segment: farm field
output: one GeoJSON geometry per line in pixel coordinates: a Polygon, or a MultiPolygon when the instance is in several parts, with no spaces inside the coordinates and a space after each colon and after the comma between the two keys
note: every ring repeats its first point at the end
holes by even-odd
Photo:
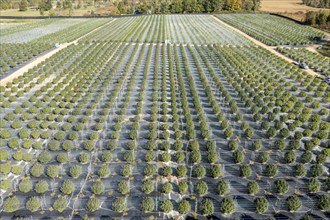
{"type": "MultiPolygon", "coordinates": [[[[247,38],[219,22],[211,15],[154,15],[111,19],[90,19],[63,29],[52,35],[48,34],[27,40],[24,44],[41,41],[48,45],[56,43],[75,42],[1,87],[0,128],[0,216],[5,219],[13,218],[28,218],[39,219],[60,217],[75,219],[109,218],[128,219],[184,219],[190,217],[200,219],[328,219],[330,209],[330,183],[329,174],[330,88],[327,83],[257,45],[247,38]]],[[[320,32],[294,25],[289,25],[296,38],[266,29],[266,42],[305,43],[306,36],[322,36],[320,32]]],[[[260,19],[251,35],[256,36],[264,23],[260,19]]],[[[11,46],[23,45],[18,42],[6,45],[11,46]]],[[[18,36],[20,31],[11,31],[18,36]]]]}

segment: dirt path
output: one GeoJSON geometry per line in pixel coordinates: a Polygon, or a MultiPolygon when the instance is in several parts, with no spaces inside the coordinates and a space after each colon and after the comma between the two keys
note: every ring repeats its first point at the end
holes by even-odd
{"type": "Polygon", "coordinates": [[[116,20],[116,18],[106,23],[84,35],[71,42],[62,44],[61,43],[60,47],[53,50],[48,53],[38,57],[31,61],[27,64],[22,67],[16,71],[0,81],[0,85],[3,86],[4,86],[9,82],[10,82],[14,79],[22,75],[30,69],[42,62],[56,53],[69,46],[73,44],[77,44],[79,40],[88,35],[96,31],[101,28],[105,25],[111,23],[116,20]]]}
{"type": "MultiPolygon", "coordinates": [[[[268,46],[265,44],[257,40],[243,32],[236,28],[224,22],[218,18],[214,16],[213,17],[213,18],[225,26],[239,33],[253,42],[257,45],[269,51],[274,54],[290,63],[296,62],[296,61],[288,57],[287,57],[280,53],[276,51],[276,47],[268,46]]],[[[306,69],[308,70],[303,70],[310,74],[314,76],[318,76],[319,74],[315,72],[311,69],[306,69]]]]}

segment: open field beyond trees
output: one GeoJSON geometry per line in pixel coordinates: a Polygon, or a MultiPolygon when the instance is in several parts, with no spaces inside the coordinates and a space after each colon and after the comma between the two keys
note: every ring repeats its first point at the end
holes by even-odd
{"type": "Polygon", "coordinates": [[[302,49],[325,36],[323,32],[270,15],[221,14],[217,15],[159,15],[118,18],[36,20],[25,25],[11,23],[0,28],[1,45],[0,66],[2,79],[0,89],[0,216],[5,219],[16,218],[44,219],[48,218],[93,219],[185,219],[190,217],[200,219],[328,219],[330,209],[330,180],[329,176],[330,150],[330,87],[315,70],[319,67],[328,74],[330,66],[318,62],[321,55],[302,49]],[[54,54],[18,76],[12,77],[28,63],[50,52],[54,54]],[[312,68],[313,75],[288,61],[298,60],[300,55],[312,68]],[[285,55],[286,60],[277,55],[275,49],[285,55]],[[55,48],[56,42],[66,47],[55,48]]]}

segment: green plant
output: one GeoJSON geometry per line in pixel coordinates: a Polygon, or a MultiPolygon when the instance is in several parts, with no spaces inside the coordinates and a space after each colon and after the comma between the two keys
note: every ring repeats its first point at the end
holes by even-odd
{"type": "Polygon", "coordinates": [[[330,211],[330,196],[325,194],[326,195],[320,195],[318,198],[318,208],[323,211],[330,211]]]}
{"type": "Polygon", "coordinates": [[[217,188],[217,192],[218,190],[219,195],[223,195],[228,194],[230,190],[228,182],[224,180],[220,180],[218,183],[217,188]]]}
{"type": "Polygon", "coordinates": [[[168,213],[172,211],[173,209],[173,202],[172,204],[171,200],[167,200],[169,199],[162,201],[160,207],[160,208],[163,212],[168,213]]]}
{"type": "Polygon", "coordinates": [[[4,200],[3,206],[3,210],[6,212],[10,213],[14,212],[18,210],[20,206],[20,202],[18,198],[15,196],[11,196],[13,197],[8,197],[8,198],[4,200]]]}
{"type": "Polygon", "coordinates": [[[88,201],[86,205],[86,209],[90,212],[94,212],[98,210],[101,206],[101,202],[98,198],[94,197],[91,197],[88,201]]]}
{"type": "Polygon", "coordinates": [[[185,214],[189,213],[191,209],[191,205],[190,205],[189,201],[188,201],[184,199],[180,201],[178,205],[178,210],[180,214],[185,214]]]}
{"type": "Polygon", "coordinates": [[[220,211],[226,215],[228,215],[234,212],[235,210],[235,204],[233,199],[229,197],[227,197],[223,199],[220,203],[220,211]]]}
{"type": "Polygon", "coordinates": [[[299,209],[302,205],[302,203],[298,196],[294,195],[289,197],[288,196],[287,202],[288,206],[288,210],[291,212],[298,211],[299,209]]]}
{"type": "Polygon", "coordinates": [[[40,207],[41,206],[41,202],[39,198],[37,197],[30,197],[26,203],[26,208],[32,212],[36,212],[40,207]]]}
{"type": "Polygon", "coordinates": [[[145,197],[147,198],[143,198],[141,202],[140,207],[143,212],[150,212],[154,210],[155,206],[155,204],[153,198],[149,197],[145,197]]]}
{"type": "Polygon", "coordinates": [[[195,186],[195,192],[200,195],[202,195],[206,194],[208,190],[208,186],[206,182],[202,181],[198,181],[196,185],[195,186]]]}
{"type": "Polygon", "coordinates": [[[286,180],[282,179],[279,179],[274,182],[275,184],[275,189],[276,193],[283,194],[287,193],[289,188],[289,185],[286,180]]]}
{"type": "Polygon", "coordinates": [[[35,188],[34,189],[37,193],[42,194],[46,192],[47,190],[48,192],[48,186],[49,188],[47,181],[43,180],[38,181],[35,185],[35,188]]]}
{"type": "Polygon", "coordinates": [[[321,187],[321,185],[319,181],[315,178],[311,178],[313,179],[310,179],[307,185],[307,188],[308,192],[313,193],[319,192],[321,187]]]}
{"type": "Polygon", "coordinates": [[[95,181],[94,181],[91,187],[91,190],[94,194],[99,195],[103,193],[105,188],[103,182],[99,179],[95,181]]]}
{"type": "Polygon", "coordinates": [[[116,197],[112,203],[112,210],[116,211],[117,212],[122,212],[126,211],[127,207],[127,203],[125,198],[123,197],[118,197],[117,199],[116,197]]]}
{"type": "Polygon", "coordinates": [[[28,177],[27,179],[20,180],[22,181],[20,182],[18,187],[21,192],[26,193],[32,190],[32,183],[28,177]]]}
{"type": "Polygon", "coordinates": [[[118,188],[118,192],[124,195],[128,194],[130,191],[129,182],[122,180],[124,181],[119,182],[118,185],[117,190],[118,188]]]}
{"type": "Polygon", "coordinates": [[[247,186],[248,188],[248,193],[252,195],[257,194],[259,191],[259,186],[257,181],[253,180],[249,182],[247,186]]]}
{"type": "Polygon", "coordinates": [[[257,213],[261,214],[266,212],[268,209],[269,205],[267,199],[266,199],[263,197],[259,197],[255,199],[255,201],[256,209],[257,213]]]}
{"type": "Polygon", "coordinates": [[[200,201],[198,206],[199,210],[202,215],[210,215],[214,213],[214,206],[212,200],[205,198],[200,201]]]}
{"type": "Polygon", "coordinates": [[[65,180],[60,188],[60,191],[63,193],[68,195],[73,193],[75,189],[75,186],[73,182],[69,180],[65,180]]]}

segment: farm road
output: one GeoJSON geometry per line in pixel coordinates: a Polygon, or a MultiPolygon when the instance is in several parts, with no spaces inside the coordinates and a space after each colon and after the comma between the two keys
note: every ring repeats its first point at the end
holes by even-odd
{"type": "MultiPolygon", "coordinates": [[[[267,45],[257,40],[243,32],[236,28],[224,22],[218,18],[214,16],[213,16],[215,20],[216,20],[224,25],[229,28],[239,33],[249,39],[257,45],[263,48],[280,57],[290,63],[297,62],[292,59],[276,51],[276,47],[270,46],[267,45]]],[[[318,76],[320,75],[311,69],[306,69],[308,70],[303,70],[310,74],[314,76],[318,76]]]]}
{"type": "Polygon", "coordinates": [[[10,82],[14,79],[22,75],[30,69],[42,62],[56,53],[61,50],[73,44],[77,44],[79,40],[88,35],[101,28],[105,25],[111,23],[116,20],[116,18],[106,23],[84,35],[71,42],[62,44],[61,43],[60,47],[50,51],[50,52],[36,58],[32,61],[22,67],[13,73],[9,75],[5,78],[0,81],[0,85],[3,86],[4,86],[9,82],[10,82]]]}

